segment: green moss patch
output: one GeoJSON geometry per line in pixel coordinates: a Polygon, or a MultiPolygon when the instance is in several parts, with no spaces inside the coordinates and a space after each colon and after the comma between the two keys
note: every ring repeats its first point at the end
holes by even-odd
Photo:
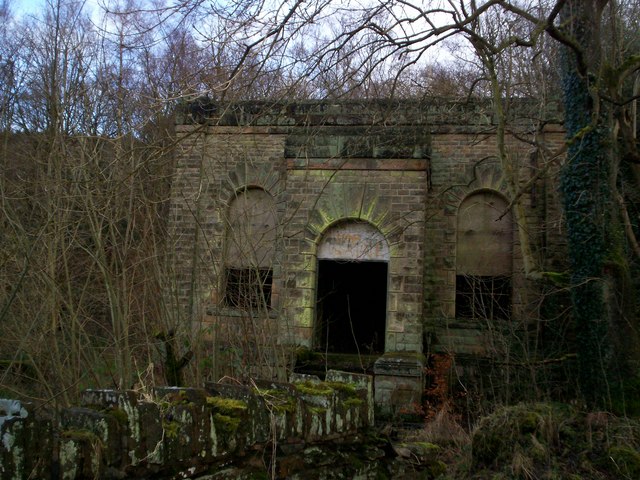
{"type": "Polygon", "coordinates": [[[239,426],[244,415],[248,408],[247,403],[241,400],[220,397],[210,396],[206,398],[206,405],[214,411],[213,417],[213,421],[218,431],[227,434],[231,434],[235,433],[239,426]]]}
{"type": "Polygon", "coordinates": [[[328,384],[324,382],[316,382],[306,381],[304,382],[297,383],[293,386],[295,386],[296,390],[302,394],[318,396],[331,396],[335,390],[328,384]]]}
{"type": "Polygon", "coordinates": [[[343,403],[343,406],[347,408],[348,408],[360,406],[365,402],[361,399],[356,397],[346,399],[343,403]]]}
{"type": "Polygon", "coordinates": [[[163,418],[162,425],[163,431],[166,438],[170,439],[174,439],[178,437],[180,426],[178,422],[171,420],[164,420],[163,418]]]}
{"type": "Polygon", "coordinates": [[[214,413],[213,418],[217,430],[224,433],[228,434],[232,434],[236,432],[240,424],[240,418],[230,416],[219,413],[214,413]]]}
{"type": "Polygon", "coordinates": [[[106,410],[105,413],[114,417],[119,424],[123,426],[129,425],[128,424],[128,415],[123,409],[115,407],[106,410]]]}
{"type": "Polygon", "coordinates": [[[357,396],[357,388],[355,384],[331,381],[329,382],[318,382],[307,381],[294,384],[294,385],[298,392],[309,395],[326,396],[331,396],[335,391],[349,396],[357,396]]]}
{"type": "Polygon", "coordinates": [[[327,386],[336,391],[344,393],[350,396],[356,395],[357,390],[355,385],[350,383],[336,382],[324,382],[327,386]]]}
{"type": "Polygon", "coordinates": [[[266,403],[268,408],[276,412],[283,413],[281,412],[293,413],[296,411],[297,399],[285,390],[274,389],[258,390],[255,392],[262,397],[266,403]]]}
{"type": "Polygon", "coordinates": [[[248,408],[247,403],[241,400],[219,397],[210,396],[206,398],[207,406],[214,409],[215,411],[224,415],[239,416],[243,414],[248,408]]]}

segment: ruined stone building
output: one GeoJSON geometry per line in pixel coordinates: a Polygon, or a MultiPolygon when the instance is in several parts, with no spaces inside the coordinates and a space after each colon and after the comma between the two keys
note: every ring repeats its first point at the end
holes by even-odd
{"type": "Polygon", "coordinates": [[[564,136],[557,121],[539,122],[540,114],[524,102],[512,116],[505,149],[523,211],[516,216],[510,202],[513,197],[498,157],[495,124],[490,103],[423,102],[306,102],[295,104],[241,103],[229,106],[193,104],[178,122],[177,168],[172,188],[170,227],[176,260],[176,299],[189,322],[217,347],[219,368],[275,364],[291,363],[286,346],[304,347],[324,358],[351,358],[357,367],[373,367],[377,403],[387,406],[420,399],[425,352],[448,352],[458,355],[491,355],[498,346],[488,335],[502,324],[522,325],[535,315],[537,285],[527,278],[521,245],[524,239],[536,269],[548,269],[549,251],[559,240],[556,192],[545,176],[531,180],[543,168],[539,153],[525,140],[533,134],[550,148],[561,143],[564,136]]]}

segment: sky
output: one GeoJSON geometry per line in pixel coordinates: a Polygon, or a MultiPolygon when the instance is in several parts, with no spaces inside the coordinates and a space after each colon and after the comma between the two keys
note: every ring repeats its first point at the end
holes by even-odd
{"type": "Polygon", "coordinates": [[[13,10],[17,12],[34,13],[44,5],[45,1],[43,0],[10,0],[11,5],[13,10]]]}
{"type": "MultiPolygon", "coordinates": [[[[48,0],[8,0],[12,7],[12,10],[18,13],[23,13],[32,14],[37,12],[45,6],[48,0]]],[[[97,4],[99,0],[85,0],[87,4],[97,4]]],[[[3,0],[0,0],[1,4],[3,0]]]]}

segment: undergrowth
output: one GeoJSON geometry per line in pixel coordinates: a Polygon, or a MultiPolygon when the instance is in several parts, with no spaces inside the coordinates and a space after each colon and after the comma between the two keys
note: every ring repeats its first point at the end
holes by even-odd
{"type": "Polygon", "coordinates": [[[437,458],[447,466],[446,472],[436,478],[447,479],[512,479],[535,480],[541,479],[604,480],[640,478],[640,419],[599,411],[587,411],[572,403],[546,402],[525,402],[509,405],[499,402],[493,403],[493,410],[477,416],[470,415],[468,411],[477,412],[484,410],[472,405],[475,394],[462,388],[462,393],[452,386],[459,384],[453,376],[453,358],[448,355],[433,355],[426,373],[429,379],[424,395],[422,428],[400,431],[400,441],[427,442],[441,447],[437,458]]]}
{"type": "Polygon", "coordinates": [[[536,480],[541,479],[607,480],[620,479],[634,480],[640,478],[640,420],[616,416],[606,412],[585,412],[569,404],[551,403],[522,403],[511,406],[500,406],[491,414],[479,419],[470,431],[464,428],[456,415],[443,408],[426,420],[422,429],[401,432],[401,440],[408,442],[427,442],[441,447],[438,458],[447,466],[446,472],[438,477],[442,479],[489,479],[493,480],[510,479],[536,480]]]}

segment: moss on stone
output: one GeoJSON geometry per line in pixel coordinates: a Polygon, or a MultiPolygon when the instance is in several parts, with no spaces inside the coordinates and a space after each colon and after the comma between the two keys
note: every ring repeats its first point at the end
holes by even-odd
{"type": "Polygon", "coordinates": [[[298,392],[302,394],[318,396],[331,396],[333,393],[338,392],[343,393],[350,397],[353,397],[357,395],[357,385],[350,383],[332,381],[326,382],[318,382],[306,381],[297,383],[294,385],[298,392]]]}
{"type": "Polygon", "coordinates": [[[345,393],[351,396],[356,395],[357,390],[355,384],[340,382],[324,382],[327,386],[336,391],[345,393]]]}
{"type": "Polygon", "coordinates": [[[229,434],[233,434],[238,428],[240,424],[240,418],[234,417],[229,415],[225,415],[220,413],[216,413],[212,416],[217,430],[224,433],[229,434]]]}
{"type": "Polygon", "coordinates": [[[123,409],[116,407],[109,409],[105,411],[105,413],[115,418],[118,423],[122,426],[126,426],[128,423],[128,419],[129,419],[127,414],[123,409]]]}
{"type": "Polygon", "coordinates": [[[207,396],[206,401],[207,405],[215,410],[215,411],[224,415],[239,416],[248,409],[246,402],[240,400],[221,397],[207,396]]]}
{"type": "Polygon", "coordinates": [[[295,403],[287,403],[285,404],[281,404],[273,405],[273,408],[275,412],[280,413],[295,413],[296,409],[295,403]]]}
{"type": "Polygon", "coordinates": [[[267,404],[268,408],[280,413],[281,412],[294,413],[297,408],[297,399],[284,390],[272,389],[261,390],[257,389],[256,393],[262,397],[267,404]]]}
{"type": "Polygon", "coordinates": [[[300,393],[308,395],[321,396],[330,396],[334,393],[334,389],[330,387],[327,383],[323,382],[319,382],[315,383],[310,381],[306,381],[304,382],[296,383],[294,386],[300,393]]]}
{"type": "Polygon", "coordinates": [[[362,405],[365,402],[361,399],[356,397],[352,397],[345,400],[342,404],[347,408],[358,406],[362,405]]]}
{"type": "Polygon", "coordinates": [[[165,418],[162,422],[162,427],[164,432],[164,436],[169,439],[174,439],[178,437],[179,429],[180,431],[180,426],[178,422],[173,420],[166,420],[165,418]]]}

